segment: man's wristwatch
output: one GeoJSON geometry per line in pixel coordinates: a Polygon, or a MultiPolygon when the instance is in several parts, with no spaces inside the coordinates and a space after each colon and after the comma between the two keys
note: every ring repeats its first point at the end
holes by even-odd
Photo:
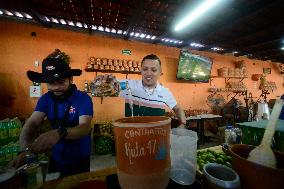
{"type": "Polygon", "coordinates": [[[57,131],[59,135],[60,139],[64,139],[67,135],[68,133],[67,128],[61,127],[60,126],[57,130],[57,131]]]}

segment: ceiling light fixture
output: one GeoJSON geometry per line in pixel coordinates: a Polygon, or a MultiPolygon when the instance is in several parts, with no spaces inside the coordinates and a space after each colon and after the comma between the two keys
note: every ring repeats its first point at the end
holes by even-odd
{"type": "Polygon", "coordinates": [[[58,24],[59,23],[57,19],[53,18],[51,18],[51,21],[58,24]]]}
{"type": "Polygon", "coordinates": [[[180,44],[184,42],[182,41],[177,42],[180,44]]]}
{"type": "Polygon", "coordinates": [[[193,42],[189,44],[191,45],[189,46],[199,48],[206,46],[205,45],[193,42]]]}
{"type": "Polygon", "coordinates": [[[15,15],[18,17],[23,18],[24,17],[21,13],[17,12],[15,12],[15,15]]]}
{"type": "Polygon", "coordinates": [[[73,26],[75,26],[73,22],[72,21],[68,21],[68,25],[73,26]]]}
{"type": "Polygon", "coordinates": [[[86,23],[84,23],[84,28],[86,28],[87,30],[88,27],[86,23]]]}
{"type": "Polygon", "coordinates": [[[29,19],[32,19],[32,17],[28,14],[25,13],[24,16],[29,19]]]}
{"type": "Polygon", "coordinates": [[[150,39],[151,37],[152,36],[148,35],[147,34],[146,39],[150,39]]]}
{"type": "Polygon", "coordinates": [[[213,7],[220,2],[222,1],[220,0],[205,0],[205,1],[192,12],[191,12],[174,27],[175,32],[176,31],[180,31],[181,30],[193,22],[199,17],[207,11],[213,7]]]}
{"type": "Polygon", "coordinates": [[[123,35],[127,35],[127,31],[125,31],[124,30],[123,35]]]}
{"type": "Polygon", "coordinates": [[[225,49],[223,49],[218,47],[212,47],[211,50],[217,51],[221,51],[225,49]]]}
{"type": "Polygon", "coordinates": [[[0,13],[2,16],[3,13],[0,9],[0,13]]]}
{"type": "Polygon", "coordinates": [[[137,37],[141,34],[139,33],[135,33],[135,35],[133,36],[137,37]]]}
{"type": "Polygon", "coordinates": [[[116,30],[112,28],[111,31],[111,33],[116,33],[116,30]]]}
{"type": "Polygon", "coordinates": [[[134,32],[132,32],[131,31],[130,36],[133,36],[134,34],[134,32]]]}
{"type": "Polygon", "coordinates": [[[284,50],[284,47],[281,47],[281,50],[284,50]]]}
{"type": "Polygon", "coordinates": [[[104,31],[104,30],[103,26],[99,26],[98,29],[100,31],[104,31]]]}
{"type": "Polygon", "coordinates": [[[105,27],[105,32],[108,32],[109,34],[110,30],[108,27],[107,27],[105,27]]]}
{"type": "Polygon", "coordinates": [[[145,38],[146,35],[142,33],[142,35],[141,33],[139,37],[141,38],[145,38]]]}
{"type": "Polygon", "coordinates": [[[60,19],[59,22],[64,25],[66,25],[66,21],[62,19],[60,19]]]}
{"type": "Polygon", "coordinates": [[[122,34],[122,30],[118,30],[117,33],[118,34],[122,34]]]}
{"type": "Polygon", "coordinates": [[[153,40],[157,37],[155,36],[153,36],[152,35],[151,40],[153,40]]]}
{"type": "Polygon", "coordinates": [[[82,28],[83,27],[82,23],[78,22],[77,21],[76,26],[82,28]]]}
{"type": "Polygon", "coordinates": [[[45,17],[45,20],[48,22],[50,22],[50,19],[47,17],[45,17]]]}
{"type": "Polygon", "coordinates": [[[4,13],[9,16],[13,16],[13,13],[10,12],[6,10],[4,10],[4,13]]]}

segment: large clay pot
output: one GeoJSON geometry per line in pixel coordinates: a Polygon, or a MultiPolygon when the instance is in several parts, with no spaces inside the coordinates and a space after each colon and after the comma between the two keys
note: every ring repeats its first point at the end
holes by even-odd
{"type": "Polygon", "coordinates": [[[282,189],[284,185],[284,153],[279,153],[281,152],[274,151],[277,161],[277,168],[273,168],[264,166],[248,161],[247,158],[251,150],[256,147],[248,145],[240,144],[236,144],[231,146],[230,150],[232,157],[232,161],[233,169],[239,174],[241,181],[241,188],[244,189],[282,189]]]}
{"type": "Polygon", "coordinates": [[[122,189],[165,189],[169,181],[170,165],[170,118],[166,117],[150,116],[140,116],[142,117],[125,118],[117,120],[113,122],[114,130],[116,152],[117,164],[117,171],[119,183],[122,189]]]}

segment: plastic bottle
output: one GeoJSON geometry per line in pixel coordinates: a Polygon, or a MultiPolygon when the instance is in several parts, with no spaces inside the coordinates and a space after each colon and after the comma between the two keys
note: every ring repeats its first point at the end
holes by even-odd
{"type": "Polygon", "coordinates": [[[232,144],[232,140],[233,126],[229,125],[228,125],[225,130],[225,144],[229,145],[232,144]]]}
{"type": "Polygon", "coordinates": [[[0,167],[5,165],[6,163],[5,155],[4,146],[2,147],[0,147],[0,167]]]}
{"type": "Polygon", "coordinates": [[[235,129],[234,127],[234,132],[236,135],[236,143],[239,144],[241,143],[242,137],[242,130],[241,129],[236,127],[235,129]]]}
{"type": "Polygon", "coordinates": [[[123,81],[119,82],[119,88],[120,92],[122,90],[126,90],[127,92],[128,99],[130,110],[131,108],[131,114],[133,118],[133,98],[132,91],[129,85],[129,81],[127,80],[125,81],[123,81]]]}
{"type": "Polygon", "coordinates": [[[133,118],[133,98],[131,89],[129,85],[129,83],[130,82],[126,81],[126,86],[129,98],[129,104],[131,111],[131,115],[133,118]]]}
{"type": "Polygon", "coordinates": [[[18,139],[17,132],[17,128],[15,122],[12,120],[11,119],[8,123],[9,135],[9,142],[14,141],[16,141],[18,139]]]}
{"type": "Polygon", "coordinates": [[[5,137],[4,134],[5,136],[4,130],[4,126],[2,125],[4,125],[2,121],[0,123],[0,145],[1,147],[4,143],[4,139],[5,137]]]}
{"type": "Polygon", "coordinates": [[[8,121],[6,121],[2,123],[1,136],[2,134],[2,145],[5,145],[9,143],[9,134],[8,125],[8,121]]]}

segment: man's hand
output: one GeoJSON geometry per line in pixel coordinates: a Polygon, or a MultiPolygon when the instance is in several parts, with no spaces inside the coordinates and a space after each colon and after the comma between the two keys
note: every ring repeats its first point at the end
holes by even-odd
{"type": "Polygon", "coordinates": [[[41,153],[45,152],[53,147],[60,139],[60,138],[59,134],[57,130],[53,130],[46,132],[40,135],[39,137],[35,139],[31,146],[32,151],[34,151],[36,153],[41,153]]]}
{"type": "Polygon", "coordinates": [[[181,124],[177,127],[180,128],[185,129],[186,128],[184,124],[181,124]]]}
{"type": "Polygon", "coordinates": [[[21,153],[11,161],[10,161],[8,165],[9,167],[13,167],[17,168],[24,164],[25,164],[25,160],[26,152],[23,152],[21,153]]]}

